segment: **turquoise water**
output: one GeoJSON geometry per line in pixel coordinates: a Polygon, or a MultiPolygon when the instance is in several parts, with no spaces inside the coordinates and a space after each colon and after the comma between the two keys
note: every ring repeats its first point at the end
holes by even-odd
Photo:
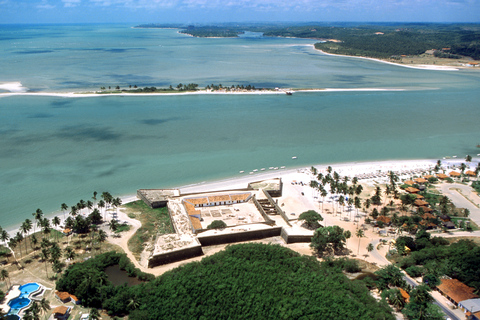
{"type": "Polygon", "coordinates": [[[268,38],[253,35],[235,39],[199,39],[177,34],[175,30],[155,30],[133,29],[128,26],[85,26],[1,27],[0,82],[19,81],[33,91],[67,91],[128,84],[164,86],[194,82],[202,86],[211,83],[310,88],[406,88],[406,91],[296,93],[292,96],[280,95],[210,95],[71,98],[28,96],[0,97],[0,218],[0,226],[5,227],[20,223],[39,207],[45,212],[57,211],[63,202],[72,205],[91,198],[93,191],[109,191],[115,195],[134,194],[138,188],[165,188],[234,176],[240,171],[273,166],[299,166],[320,163],[390,159],[435,158],[451,155],[477,154],[476,144],[480,142],[479,73],[468,70],[455,72],[417,70],[352,58],[325,56],[311,48],[312,40],[268,38]]]}

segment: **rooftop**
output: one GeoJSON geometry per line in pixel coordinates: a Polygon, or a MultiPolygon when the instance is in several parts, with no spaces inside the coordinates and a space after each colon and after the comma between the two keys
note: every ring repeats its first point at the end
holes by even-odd
{"type": "Polygon", "coordinates": [[[479,297],[473,293],[475,289],[468,286],[456,279],[441,279],[441,284],[436,287],[443,293],[448,296],[454,301],[458,304],[458,303],[462,301],[477,298],[479,297]]]}

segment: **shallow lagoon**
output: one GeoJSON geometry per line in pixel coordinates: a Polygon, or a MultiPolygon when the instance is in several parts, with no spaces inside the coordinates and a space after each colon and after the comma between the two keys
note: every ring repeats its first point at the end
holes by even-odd
{"type": "Polygon", "coordinates": [[[72,205],[82,199],[89,200],[94,190],[99,192],[107,190],[116,195],[134,194],[137,188],[164,188],[234,176],[241,170],[249,171],[269,166],[304,166],[321,163],[390,159],[437,158],[449,155],[477,154],[476,144],[480,142],[479,73],[470,71],[448,72],[409,69],[360,59],[325,56],[306,46],[311,40],[248,37],[237,39],[199,39],[177,34],[175,30],[132,29],[127,26],[65,26],[57,29],[46,27],[24,30],[13,40],[2,40],[0,66],[7,71],[0,76],[0,81],[19,81],[34,91],[67,91],[73,88],[95,88],[106,83],[119,84],[157,85],[195,82],[204,85],[209,83],[266,85],[271,86],[315,88],[322,87],[345,88],[406,88],[406,91],[296,93],[292,96],[278,95],[211,95],[72,98],[19,96],[0,98],[0,210],[2,227],[10,226],[32,217],[31,212],[40,207],[45,213],[58,210],[62,202],[72,205]]]}

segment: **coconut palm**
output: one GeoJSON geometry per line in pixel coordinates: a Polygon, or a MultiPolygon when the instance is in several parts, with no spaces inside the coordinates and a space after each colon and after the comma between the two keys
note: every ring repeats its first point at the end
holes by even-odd
{"type": "Polygon", "coordinates": [[[9,288],[10,286],[10,284],[8,284],[7,280],[9,280],[9,274],[7,270],[6,269],[2,269],[0,272],[0,279],[3,281],[5,281],[5,283],[9,288]]]}
{"type": "Polygon", "coordinates": [[[12,239],[11,237],[8,243],[8,246],[10,249],[12,253],[14,259],[16,260],[15,252],[14,250],[18,243],[17,242],[16,238],[14,236],[12,239]]]}
{"type": "MultiPolygon", "coordinates": [[[[23,242],[24,238],[21,232],[17,232],[15,236],[17,243],[21,244],[19,243],[21,243],[22,240],[23,242]]],[[[20,249],[21,259],[22,257],[21,246],[20,245],[20,249]]]]}
{"type": "Polygon", "coordinates": [[[356,231],[356,234],[355,234],[358,239],[358,248],[357,255],[359,254],[360,242],[360,238],[364,237],[364,233],[362,229],[360,229],[356,231]]]}
{"type": "Polygon", "coordinates": [[[63,211],[64,219],[64,220],[66,219],[65,214],[68,209],[68,205],[66,203],[62,203],[61,206],[61,211],[63,211]]]}
{"type": "Polygon", "coordinates": [[[117,220],[113,219],[111,220],[110,220],[109,224],[108,224],[111,231],[114,232],[117,230],[119,225],[118,224],[117,220]]]}
{"type": "Polygon", "coordinates": [[[97,191],[94,191],[93,193],[93,197],[92,198],[94,201],[94,206],[97,199],[97,195],[98,195],[97,191]]]}
{"type": "Polygon", "coordinates": [[[400,290],[396,289],[394,289],[390,291],[388,295],[388,300],[390,304],[394,306],[394,308],[398,311],[402,309],[405,305],[405,301],[402,295],[401,294],[400,290]]]}
{"type": "Polygon", "coordinates": [[[108,206],[111,202],[112,202],[113,198],[111,194],[108,192],[102,192],[101,197],[108,206]]]}
{"type": "Polygon", "coordinates": [[[345,241],[347,245],[347,242],[350,237],[351,239],[351,235],[352,235],[350,230],[346,230],[344,233],[345,241]]]}
{"type": "Polygon", "coordinates": [[[325,198],[328,194],[325,188],[322,187],[320,191],[320,193],[322,197],[322,213],[323,211],[325,198]]]}
{"type": "Polygon", "coordinates": [[[34,233],[31,237],[31,246],[33,250],[36,250],[36,245],[38,244],[38,240],[35,234],[34,233]]]}
{"type": "Polygon", "coordinates": [[[66,247],[64,251],[64,257],[72,262],[75,257],[76,256],[74,250],[70,247],[66,247]]]}
{"type": "Polygon", "coordinates": [[[374,247],[372,243],[370,243],[366,246],[368,247],[366,248],[369,253],[373,251],[374,249],[374,247]]]}
{"type": "Polygon", "coordinates": [[[48,278],[47,264],[48,258],[49,260],[50,253],[48,249],[47,248],[43,248],[41,251],[40,255],[41,259],[45,262],[45,266],[47,278],[48,278]]]}
{"type": "Polygon", "coordinates": [[[122,205],[122,200],[118,197],[113,199],[112,200],[112,204],[115,208],[116,209],[116,213],[118,214],[118,210],[117,212],[118,207],[122,205]]]}
{"type": "Polygon", "coordinates": [[[7,246],[7,242],[10,238],[10,237],[7,231],[2,229],[0,233],[0,238],[3,242],[4,240],[5,246],[7,246]]]}
{"type": "Polygon", "coordinates": [[[79,209],[78,209],[77,205],[73,205],[75,206],[71,206],[70,209],[70,215],[74,217],[78,214],[79,209]]]}
{"type": "Polygon", "coordinates": [[[25,222],[22,223],[20,227],[20,230],[23,232],[25,240],[25,251],[27,254],[27,237],[28,233],[31,229],[32,228],[32,224],[30,220],[28,219],[26,219],[25,222]]]}
{"type": "MultiPolygon", "coordinates": [[[[99,230],[98,234],[98,238],[97,238],[99,243],[101,244],[102,242],[103,244],[104,240],[105,242],[108,236],[107,233],[103,230],[99,230]]],[[[101,250],[101,245],[100,248],[101,250]]]]}
{"type": "Polygon", "coordinates": [[[41,298],[43,299],[39,302],[39,307],[42,313],[43,313],[47,314],[48,310],[52,309],[51,308],[49,302],[45,298],[41,298]]]}
{"type": "Polygon", "coordinates": [[[94,204],[93,203],[92,201],[88,200],[86,203],[86,207],[90,210],[92,209],[94,204]]]}
{"type": "Polygon", "coordinates": [[[41,225],[43,234],[44,236],[52,234],[51,233],[50,220],[48,218],[44,218],[42,221],[41,225]]]}
{"type": "MultiPolygon", "coordinates": [[[[37,226],[39,226],[39,222],[40,222],[43,216],[43,212],[42,210],[38,208],[34,213],[31,214],[33,215],[36,222],[37,226]]],[[[35,232],[35,225],[34,227],[34,234],[35,232]]]]}
{"type": "MultiPolygon", "coordinates": [[[[55,227],[55,228],[59,226],[61,223],[60,218],[59,220],[58,216],[56,216],[52,219],[52,223],[55,227]]],[[[56,237],[58,242],[58,232],[56,232],[56,237]]]]}
{"type": "MultiPolygon", "coordinates": [[[[100,200],[97,205],[98,208],[105,208],[105,204],[104,200],[100,200]]],[[[104,221],[106,221],[105,216],[105,209],[104,212],[104,221]]]]}

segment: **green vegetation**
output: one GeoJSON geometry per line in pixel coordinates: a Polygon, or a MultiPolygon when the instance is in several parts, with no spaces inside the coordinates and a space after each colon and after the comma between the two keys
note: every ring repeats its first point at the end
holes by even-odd
{"type": "Polygon", "coordinates": [[[225,250],[200,261],[187,264],[168,272],[152,281],[129,287],[125,286],[114,287],[109,283],[103,270],[109,265],[113,264],[118,256],[110,253],[70,267],[65,273],[64,277],[57,282],[57,289],[69,291],[81,298],[85,307],[103,307],[110,315],[120,316],[129,315],[129,319],[267,319],[338,319],[347,316],[353,319],[394,319],[389,308],[385,302],[377,302],[370,294],[363,281],[351,281],[343,274],[340,265],[330,259],[320,264],[314,257],[303,256],[287,248],[276,245],[252,244],[231,245],[225,250]]]}
{"type": "Polygon", "coordinates": [[[474,188],[476,192],[480,194],[480,181],[473,181],[472,184],[472,188],[474,188]]]}
{"type": "Polygon", "coordinates": [[[345,247],[347,237],[346,237],[344,229],[338,226],[329,226],[322,228],[318,228],[315,232],[312,238],[310,246],[315,252],[318,256],[322,256],[326,254],[341,254],[345,247]]]}
{"type": "Polygon", "coordinates": [[[263,32],[264,36],[289,37],[320,39],[336,39],[340,42],[328,42],[315,44],[316,48],[330,53],[379,58],[400,59],[402,55],[410,56],[423,54],[428,50],[435,49],[431,54],[441,58],[459,59],[463,56],[480,59],[480,26],[476,24],[448,24],[428,23],[380,24],[360,25],[351,23],[347,24],[336,23],[332,24],[317,23],[308,25],[302,24],[222,24],[215,26],[196,26],[152,24],[137,26],[147,28],[162,28],[171,27],[180,28],[182,33],[188,34],[199,37],[236,37],[245,31],[263,32]]]}
{"type": "Polygon", "coordinates": [[[153,209],[147,206],[143,201],[139,200],[139,201],[132,202],[124,205],[128,212],[129,216],[131,216],[135,213],[134,218],[140,221],[142,225],[128,241],[128,247],[137,259],[141,256],[140,255],[144,248],[144,244],[150,241],[159,234],[173,233],[174,231],[167,208],[166,207],[153,209]]]}
{"type": "Polygon", "coordinates": [[[480,270],[477,268],[480,263],[480,246],[469,240],[463,240],[450,244],[444,238],[436,237],[431,237],[429,233],[425,232],[418,232],[415,238],[409,237],[399,237],[396,242],[398,254],[392,257],[402,269],[412,276],[428,276],[427,279],[434,279],[433,276],[440,277],[445,275],[459,280],[470,286],[480,289],[480,270]],[[404,249],[405,245],[409,247],[411,251],[409,255],[404,249]]]}
{"type": "Polygon", "coordinates": [[[227,225],[224,221],[218,220],[213,220],[211,224],[207,226],[207,229],[223,229],[227,227],[227,225]]]}
{"type": "Polygon", "coordinates": [[[465,56],[480,60],[480,26],[468,24],[402,24],[400,25],[369,25],[349,27],[301,26],[281,29],[264,33],[270,36],[285,36],[321,39],[335,39],[342,42],[327,42],[314,44],[316,48],[330,53],[379,58],[398,58],[402,55],[419,55],[434,48],[439,56],[457,59],[461,56],[465,56]]]}
{"type": "Polygon", "coordinates": [[[136,277],[140,280],[145,281],[153,280],[153,275],[142,272],[132,264],[125,254],[117,253],[112,251],[97,256],[84,262],[75,264],[70,266],[56,283],[56,289],[60,291],[65,291],[75,295],[81,300],[84,306],[100,308],[107,298],[114,296],[120,292],[126,290],[125,286],[120,286],[116,287],[109,281],[105,271],[107,267],[118,264],[121,270],[125,270],[129,276],[136,277]]]}
{"type": "Polygon", "coordinates": [[[300,214],[299,219],[299,220],[303,220],[306,225],[308,229],[316,229],[320,227],[319,221],[323,221],[324,220],[322,216],[317,212],[313,210],[309,210],[300,214]]]}

